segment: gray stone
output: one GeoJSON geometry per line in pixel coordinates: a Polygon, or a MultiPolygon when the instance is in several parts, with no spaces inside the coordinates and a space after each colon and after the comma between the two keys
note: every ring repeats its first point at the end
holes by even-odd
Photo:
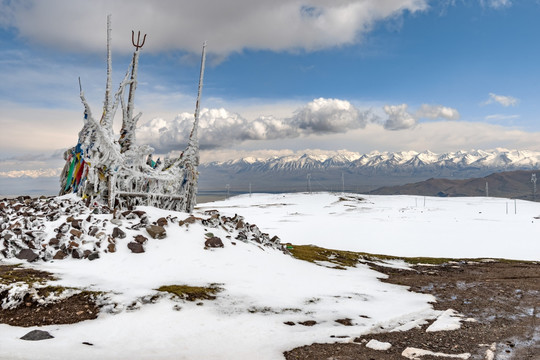
{"type": "Polygon", "coordinates": [[[146,228],[147,231],[150,236],[155,239],[162,239],[166,237],[166,231],[164,227],[156,225],[148,225],[146,228]]]}
{"type": "Polygon", "coordinates": [[[113,230],[112,235],[113,238],[120,238],[122,239],[126,237],[126,235],[124,231],[117,227],[116,226],[113,230]]]}
{"type": "Polygon", "coordinates": [[[95,252],[91,253],[88,257],[88,260],[92,261],[93,260],[98,259],[100,257],[99,252],[95,252]]]}
{"type": "Polygon", "coordinates": [[[19,339],[31,341],[36,341],[50,339],[55,338],[51,334],[45,331],[39,330],[33,330],[28,333],[19,339]]]}

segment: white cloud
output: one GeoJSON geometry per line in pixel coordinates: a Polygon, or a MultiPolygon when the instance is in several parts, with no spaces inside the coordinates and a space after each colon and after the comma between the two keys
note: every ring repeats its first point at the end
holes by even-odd
{"type": "Polygon", "coordinates": [[[511,96],[498,95],[493,93],[489,93],[490,98],[483,103],[485,105],[491,104],[496,102],[505,107],[513,106],[517,105],[519,101],[518,99],[511,96]]]}
{"type": "Polygon", "coordinates": [[[46,1],[29,0],[20,2],[2,1],[0,7],[0,26],[11,26],[17,29],[21,37],[49,47],[98,52],[102,52],[107,14],[113,14],[113,46],[125,52],[132,50],[130,35],[132,29],[148,34],[145,51],[164,51],[176,49],[198,52],[203,41],[208,39],[210,51],[219,54],[227,54],[245,49],[267,49],[276,51],[301,49],[309,51],[355,43],[379,21],[397,18],[405,12],[418,12],[428,8],[428,0],[315,0],[308,3],[296,0],[263,0],[259,1],[237,0],[225,1],[203,0],[198,1],[178,0],[147,1],[143,0],[50,0],[46,1]]]}
{"type": "Polygon", "coordinates": [[[510,0],[480,0],[481,5],[484,7],[490,7],[496,9],[508,7],[512,6],[512,1],[510,0]]]}
{"type": "MultiPolygon", "coordinates": [[[[347,101],[335,99],[318,98],[295,111],[292,117],[279,119],[273,116],[262,116],[250,121],[238,114],[222,108],[218,109],[202,109],[200,116],[199,142],[202,149],[207,149],[225,147],[248,140],[270,140],[286,138],[295,138],[302,136],[338,133],[343,133],[349,130],[365,127],[370,117],[370,112],[361,112],[347,101]]],[[[181,113],[173,121],[168,122],[160,118],[153,119],[139,127],[137,136],[140,142],[150,144],[159,152],[165,152],[181,148],[186,145],[193,121],[193,114],[187,113],[181,113]]]]}
{"type": "Polygon", "coordinates": [[[399,130],[408,129],[414,127],[417,123],[417,119],[407,111],[408,105],[406,104],[402,104],[400,105],[385,105],[383,108],[388,117],[384,124],[384,128],[388,130],[399,130]]]}
{"type": "Polygon", "coordinates": [[[485,120],[492,121],[490,120],[499,121],[510,120],[517,119],[521,116],[517,115],[511,115],[497,114],[493,114],[485,117],[485,120]]]}
{"type": "Polygon", "coordinates": [[[418,124],[418,120],[422,119],[437,120],[435,119],[452,120],[456,120],[460,118],[460,114],[456,109],[439,105],[434,105],[422,104],[418,110],[414,114],[409,112],[407,104],[402,104],[398,105],[387,105],[383,106],[383,110],[388,116],[383,125],[386,130],[401,130],[413,128],[418,124]]]}
{"type": "Polygon", "coordinates": [[[425,118],[434,120],[435,119],[458,120],[460,117],[458,110],[440,105],[432,105],[424,104],[416,111],[415,116],[417,118],[425,118]]]}
{"type": "Polygon", "coordinates": [[[365,127],[369,114],[367,113],[362,113],[347,101],[335,99],[328,99],[320,98],[314,100],[301,109],[296,111],[292,119],[292,124],[300,129],[305,133],[316,133],[320,134],[329,133],[337,133],[344,132],[350,129],[361,128],[365,127]]]}

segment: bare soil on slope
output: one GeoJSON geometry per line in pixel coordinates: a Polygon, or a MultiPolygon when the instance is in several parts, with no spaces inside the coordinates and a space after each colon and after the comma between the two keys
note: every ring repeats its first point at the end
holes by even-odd
{"type": "MultiPolygon", "coordinates": [[[[376,270],[390,276],[383,281],[395,284],[409,286],[411,291],[433,295],[436,299],[432,306],[438,310],[453,309],[475,321],[463,321],[460,329],[451,331],[426,332],[427,327],[434,321],[410,331],[370,334],[358,337],[354,334],[335,343],[309,345],[296,348],[284,353],[286,360],[308,359],[312,360],[391,359],[401,360],[406,359],[406,349],[414,348],[454,356],[428,355],[413,357],[409,355],[408,359],[437,360],[452,359],[459,355],[470,354],[469,359],[540,360],[540,263],[504,262],[468,262],[464,261],[439,265],[416,265],[410,270],[406,270],[370,265],[376,270]],[[371,339],[392,344],[389,350],[374,350],[365,346],[371,339]]],[[[409,350],[409,354],[415,351],[409,350]]]]}

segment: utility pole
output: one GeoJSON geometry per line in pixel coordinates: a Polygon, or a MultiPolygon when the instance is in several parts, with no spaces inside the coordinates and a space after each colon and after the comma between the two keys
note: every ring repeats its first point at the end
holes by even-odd
{"type": "Polygon", "coordinates": [[[341,173],[342,187],[342,194],[344,194],[344,172],[341,173]]]}
{"type": "Polygon", "coordinates": [[[230,184],[226,184],[227,196],[227,200],[229,198],[230,184]]]}
{"type": "Polygon", "coordinates": [[[311,188],[311,175],[309,172],[307,175],[308,191],[309,195],[310,194],[312,193],[311,188]]]}
{"type": "Polygon", "coordinates": [[[252,185],[253,184],[249,183],[249,192],[251,198],[252,190],[252,185]]]}
{"type": "Polygon", "coordinates": [[[489,192],[488,183],[486,180],[485,189],[485,196],[488,197],[489,197],[489,192]]]}
{"type": "Polygon", "coordinates": [[[531,177],[531,181],[533,184],[533,201],[536,201],[536,186],[537,178],[535,172],[531,177]]]}

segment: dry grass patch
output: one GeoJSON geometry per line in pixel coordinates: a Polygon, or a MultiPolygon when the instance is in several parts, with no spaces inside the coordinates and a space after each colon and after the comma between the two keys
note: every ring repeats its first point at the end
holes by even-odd
{"type": "Polygon", "coordinates": [[[206,287],[201,287],[185,285],[172,285],[162,286],[156,290],[158,291],[170,293],[188,301],[207,300],[213,300],[217,297],[214,295],[223,290],[215,284],[211,284],[210,286],[206,287]]]}

